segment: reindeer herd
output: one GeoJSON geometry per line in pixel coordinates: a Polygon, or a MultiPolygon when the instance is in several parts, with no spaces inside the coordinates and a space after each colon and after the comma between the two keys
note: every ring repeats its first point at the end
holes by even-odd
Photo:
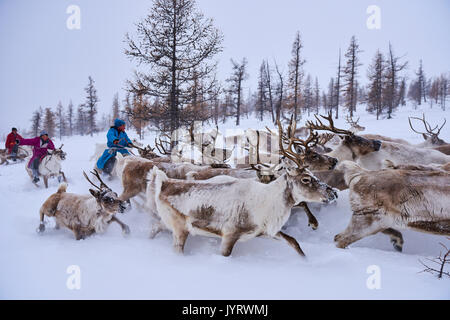
{"type": "Polygon", "coordinates": [[[325,207],[338,197],[339,190],[349,189],[349,199],[353,213],[348,227],[334,238],[337,247],[344,248],[365,237],[381,232],[389,236],[395,249],[401,252],[404,241],[400,229],[408,229],[450,237],[450,145],[437,137],[444,125],[433,127],[423,118],[409,118],[412,131],[422,134],[425,140],[423,144],[413,145],[405,141],[379,135],[358,135],[365,128],[349,118],[350,130],[335,127],[332,115],[328,114],[306,122],[305,127],[299,128],[292,118],[285,131],[281,122],[277,123],[277,130],[251,130],[226,138],[234,148],[216,146],[220,133],[217,128],[209,132],[202,132],[191,126],[185,135],[169,140],[163,135],[155,140],[155,148],[139,146],[134,142],[139,154],[123,157],[119,152],[113,173],[122,182],[123,192],[119,195],[107,186],[96,169],[92,173],[99,182],[98,186],[84,173],[85,178],[94,186],[89,195],[77,195],[66,192],[67,184],[61,184],[57,192],[49,197],[41,207],[39,232],[45,231],[44,216],[55,217],[57,227],[63,226],[73,231],[77,240],[95,233],[102,233],[112,221],[118,223],[126,235],[130,232],[130,228],[117,218],[115,214],[127,212],[131,204],[148,213],[150,220],[150,239],[162,231],[168,231],[172,234],[174,251],[182,253],[189,234],[221,238],[221,252],[225,257],[230,255],[236,242],[262,237],[284,240],[303,257],[304,253],[297,241],[282,230],[294,206],[303,208],[313,229],[318,229],[318,221],[308,207],[308,203],[319,203],[325,207]],[[411,120],[421,120],[426,132],[420,132],[413,127],[411,120]],[[226,162],[238,153],[243,156],[233,168],[226,162]]]}

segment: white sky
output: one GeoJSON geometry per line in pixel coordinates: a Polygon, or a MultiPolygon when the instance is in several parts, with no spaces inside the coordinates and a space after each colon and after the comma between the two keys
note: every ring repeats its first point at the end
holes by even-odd
{"type": "MultiPolygon", "coordinates": [[[[263,58],[276,59],[285,72],[295,34],[299,29],[304,42],[305,72],[318,77],[322,88],[327,85],[330,77],[335,75],[339,46],[344,53],[352,35],[356,35],[362,49],[360,81],[365,81],[367,67],[378,47],[386,53],[390,40],[397,55],[404,55],[410,63],[407,74],[412,75],[422,57],[426,74],[431,77],[450,70],[450,43],[448,34],[450,30],[450,1],[364,0],[197,0],[199,7],[207,17],[213,17],[217,27],[222,30],[225,38],[223,52],[219,57],[219,79],[225,79],[230,71],[230,57],[239,60],[245,56],[248,60],[250,77],[246,84],[247,88],[255,86],[259,66],[263,58]],[[368,15],[365,11],[369,5],[378,5],[381,10],[381,30],[370,30],[365,26],[368,15]]],[[[120,100],[124,98],[123,84],[131,75],[133,67],[123,53],[125,45],[123,41],[125,32],[133,33],[135,29],[133,24],[141,19],[152,5],[150,0],[0,0],[0,135],[9,132],[11,127],[29,128],[32,111],[40,107],[55,107],[60,99],[65,107],[71,98],[75,106],[84,101],[84,89],[90,75],[94,78],[100,99],[99,113],[109,112],[114,94],[119,91],[120,100]],[[71,3],[81,8],[81,30],[67,30],[66,25],[66,9],[71,3]]]]}

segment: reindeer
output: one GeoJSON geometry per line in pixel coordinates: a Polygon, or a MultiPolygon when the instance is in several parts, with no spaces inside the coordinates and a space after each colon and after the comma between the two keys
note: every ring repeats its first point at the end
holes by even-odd
{"type": "Polygon", "coordinates": [[[292,141],[285,150],[280,141],[280,150],[285,156],[296,164],[296,168],[287,168],[285,173],[270,184],[263,184],[253,180],[219,176],[205,181],[185,181],[168,178],[166,174],[155,167],[148,175],[147,198],[149,208],[156,204],[156,213],[161,219],[162,225],[173,232],[173,245],[176,252],[183,253],[185,242],[189,234],[196,234],[220,237],[222,241],[221,248],[222,255],[229,256],[234,246],[237,241],[244,241],[260,236],[286,240],[302,257],[304,254],[297,241],[293,238],[281,231],[281,227],[285,224],[290,215],[291,209],[294,205],[303,201],[323,202],[327,203],[335,199],[337,195],[335,191],[315,178],[306,168],[300,158],[293,156],[292,141]]]}
{"type": "Polygon", "coordinates": [[[124,234],[129,234],[130,230],[128,226],[119,220],[115,215],[118,212],[124,212],[126,209],[126,204],[118,198],[117,194],[102,181],[98,172],[91,172],[99,180],[100,186],[95,185],[88,177],[84,171],[83,173],[88,182],[94,186],[97,190],[89,189],[91,195],[79,195],[66,192],[67,188],[67,184],[63,183],[59,186],[58,190],[48,198],[40,208],[40,224],[37,232],[42,234],[45,230],[44,216],[55,217],[57,230],[61,226],[68,228],[74,233],[76,240],[80,240],[95,233],[103,233],[111,222],[115,222],[120,225],[124,234]]]}
{"type": "Polygon", "coordinates": [[[311,130],[326,131],[331,131],[341,139],[339,146],[327,155],[335,157],[340,161],[347,160],[355,160],[361,156],[379,151],[382,144],[380,140],[367,139],[354,134],[353,131],[336,128],[333,121],[331,112],[326,116],[321,115],[320,117],[328,121],[328,125],[323,124],[322,120],[315,114],[316,122],[314,123],[311,121],[307,121],[307,125],[311,130]]]}
{"type": "MultiPolygon", "coordinates": [[[[31,156],[32,150],[30,146],[20,146],[19,145],[17,154],[15,158],[21,162],[25,159],[31,156]]],[[[12,155],[7,153],[8,149],[0,149],[0,165],[3,164],[9,165],[8,159],[12,159],[12,155]]]]}
{"type": "Polygon", "coordinates": [[[408,120],[410,127],[414,132],[422,135],[425,141],[419,144],[412,144],[407,141],[403,139],[393,138],[375,134],[366,134],[361,136],[371,139],[377,139],[382,141],[398,143],[413,147],[423,148],[427,148],[435,150],[450,156],[450,144],[446,142],[438,137],[442,128],[443,128],[446,123],[446,119],[445,118],[443,124],[438,128],[438,124],[432,129],[431,125],[426,121],[424,113],[422,118],[413,117],[409,117],[408,120]],[[417,130],[413,127],[411,119],[417,120],[421,121],[424,125],[426,132],[421,132],[417,130]]]}
{"type": "Polygon", "coordinates": [[[431,126],[425,119],[425,115],[424,112],[422,118],[413,117],[409,117],[408,119],[411,130],[414,132],[422,135],[425,141],[422,143],[415,146],[422,147],[433,147],[437,146],[448,145],[448,143],[438,137],[440,133],[442,128],[446,125],[446,118],[442,125],[438,128],[437,124],[433,129],[431,126]],[[413,119],[421,121],[424,125],[426,132],[422,132],[415,130],[410,120],[413,119]]]}
{"type": "MultiPolygon", "coordinates": [[[[62,150],[63,144],[60,147],[48,153],[42,160],[39,166],[39,174],[43,177],[45,188],[48,188],[48,179],[53,177],[57,177],[59,182],[63,181],[67,182],[65,175],[61,167],[61,161],[65,160],[67,154],[62,150]]],[[[31,178],[33,178],[32,170],[26,164],[25,168],[31,178]]]]}
{"type": "Polygon", "coordinates": [[[338,147],[327,155],[336,157],[340,161],[348,160],[357,162],[364,168],[371,170],[378,170],[382,169],[384,160],[388,159],[397,165],[400,164],[431,164],[429,163],[444,164],[450,161],[450,156],[444,154],[435,150],[423,148],[391,142],[367,139],[353,134],[349,131],[335,128],[330,115],[326,117],[321,116],[329,121],[330,124],[326,127],[317,116],[318,122],[315,123],[309,122],[309,126],[313,129],[318,130],[328,130],[343,135],[341,143],[338,147]]]}
{"type": "Polygon", "coordinates": [[[397,229],[410,229],[423,232],[446,236],[450,236],[450,176],[450,172],[445,170],[421,169],[417,167],[412,170],[408,168],[390,169],[371,171],[364,169],[354,162],[344,161],[337,166],[344,171],[345,179],[350,188],[350,202],[353,213],[351,220],[345,231],[335,236],[336,247],[343,248],[367,236],[382,232],[390,236],[392,244],[396,250],[401,251],[403,244],[403,237],[397,229]]]}

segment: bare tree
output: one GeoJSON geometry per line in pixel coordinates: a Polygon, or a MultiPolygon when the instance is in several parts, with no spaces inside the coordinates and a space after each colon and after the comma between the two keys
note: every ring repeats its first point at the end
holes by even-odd
{"type": "Polygon", "coordinates": [[[401,63],[399,61],[401,58],[394,55],[391,43],[389,43],[389,50],[388,57],[386,65],[386,74],[385,76],[386,84],[384,92],[384,101],[388,108],[388,119],[392,119],[391,115],[394,109],[398,106],[397,102],[398,90],[398,73],[407,67],[407,62],[401,63]]]}
{"type": "Polygon", "coordinates": [[[59,134],[59,138],[61,141],[62,137],[62,136],[66,135],[66,121],[63,107],[61,102],[60,100],[57,106],[56,113],[57,125],[59,134]]]}
{"type": "Polygon", "coordinates": [[[385,60],[383,55],[378,49],[372,62],[369,66],[368,73],[368,77],[370,81],[369,87],[368,100],[368,110],[371,112],[376,112],[377,121],[382,112],[383,104],[383,87],[385,71],[385,60]]]}
{"type": "Polygon", "coordinates": [[[96,131],[96,124],[97,104],[99,101],[97,94],[97,91],[94,86],[95,81],[89,75],[89,82],[85,90],[86,96],[86,100],[83,106],[85,108],[86,112],[88,130],[92,138],[94,132],[96,131]]]}
{"type": "Polygon", "coordinates": [[[317,76],[316,78],[315,76],[314,93],[314,103],[313,103],[315,110],[315,114],[317,114],[319,113],[320,103],[320,89],[317,76]]]}
{"type": "Polygon", "coordinates": [[[38,136],[39,133],[42,127],[43,119],[42,115],[43,113],[42,107],[39,108],[39,109],[33,112],[33,115],[31,121],[32,122],[31,131],[32,132],[34,136],[38,136]]]}
{"type": "Polygon", "coordinates": [[[112,119],[116,119],[120,117],[120,106],[118,94],[117,92],[114,96],[113,100],[112,109],[112,119]]]}
{"type": "Polygon", "coordinates": [[[136,94],[141,90],[145,94],[154,98],[160,98],[165,112],[155,112],[149,108],[147,117],[158,116],[163,121],[167,122],[171,132],[177,129],[183,116],[180,112],[181,108],[189,97],[189,93],[195,70],[197,78],[202,79],[214,72],[216,64],[209,61],[222,50],[221,43],[223,38],[219,30],[214,27],[211,19],[205,19],[203,14],[197,10],[195,0],[155,0],[150,12],[142,21],[137,24],[137,40],[133,40],[127,33],[126,38],[129,47],[125,52],[128,57],[139,64],[147,65],[147,72],[135,72],[135,79],[128,82],[129,90],[136,94]]]}
{"type": "Polygon", "coordinates": [[[301,54],[301,50],[303,47],[299,31],[297,31],[295,39],[293,44],[291,53],[292,57],[289,63],[289,84],[293,91],[293,97],[294,119],[297,120],[298,118],[298,103],[300,91],[302,76],[303,78],[303,72],[302,67],[307,60],[302,59],[301,54]]]}
{"type": "MultiPolygon", "coordinates": [[[[437,274],[437,277],[440,279],[444,275],[448,277],[450,277],[450,272],[446,271],[445,270],[445,266],[450,263],[450,249],[446,247],[443,243],[439,244],[444,248],[444,252],[441,252],[437,258],[431,259],[426,259],[430,262],[434,264],[434,266],[430,266],[426,264],[420,260],[418,261],[426,268],[421,272],[428,272],[433,274],[437,274]]],[[[450,240],[450,237],[446,239],[450,240]]]]}
{"type": "Polygon", "coordinates": [[[345,89],[344,87],[345,104],[350,115],[352,118],[353,113],[356,109],[356,93],[357,89],[356,82],[358,74],[358,68],[360,65],[358,55],[361,51],[357,42],[355,36],[352,36],[349,47],[345,55],[347,61],[343,71],[344,83],[345,89]]]}
{"type": "Polygon", "coordinates": [[[268,92],[268,96],[270,108],[270,110],[272,118],[272,122],[275,123],[274,108],[273,95],[272,82],[272,78],[271,74],[272,72],[269,64],[267,60],[266,61],[266,66],[265,70],[266,74],[266,83],[268,92]]]}
{"type": "Polygon", "coordinates": [[[70,101],[68,106],[67,115],[68,131],[68,135],[71,136],[73,135],[74,119],[74,114],[73,105],[72,101],[70,101]]]}
{"type": "Polygon", "coordinates": [[[75,130],[77,133],[78,134],[83,136],[86,132],[86,115],[83,108],[83,105],[79,105],[77,109],[77,116],[75,126],[75,130]]]}
{"type": "Polygon", "coordinates": [[[44,129],[48,132],[49,137],[54,137],[55,135],[55,130],[56,126],[55,115],[51,108],[47,107],[44,111],[43,128],[44,129]]]}
{"type": "Polygon", "coordinates": [[[306,110],[307,110],[308,114],[309,117],[310,115],[310,113],[313,106],[313,95],[311,81],[311,76],[312,75],[308,74],[305,80],[303,91],[303,105],[306,110]]]}
{"type": "Polygon", "coordinates": [[[232,72],[231,76],[227,80],[230,84],[230,88],[229,90],[231,94],[235,96],[235,105],[236,125],[238,126],[240,123],[241,111],[243,83],[248,77],[246,70],[247,63],[248,63],[246,58],[243,58],[240,63],[236,62],[231,58],[232,68],[232,72]]]}
{"type": "Polygon", "coordinates": [[[336,109],[335,115],[335,119],[338,119],[339,113],[340,96],[341,84],[341,76],[342,78],[341,71],[342,71],[341,66],[341,50],[339,47],[339,55],[337,75],[336,80],[335,97],[336,98],[331,101],[335,100],[335,111],[336,109]]]}
{"type": "Polygon", "coordinates": [[[266,74],[267,74],[265,61],[263,61],[260,67],[259,71],[258,82],[257,103],[257,109],[259,113],[260,122],[261,121],[263,121],[264,114],[265,108],[266,110],[267,96],[267,91],[266,93],[267,87],[267,81],[266,74]]]}
{"type": "Polygon", "coordinates": [[[398,99],[396,103],[396,105],[400,105],[405,106],[406,104],[405,98],[406,94],[406,80],[404,76],[401,80],[398,95],[398,99]]]}
{"type": "Polygon", "coordinates": [[[275,69],[278,76],[278,82],[276,88],[276,92],[278,96],[278,101],[276,107],[276,122],[280,121],[282,109],[283,109],[284,101],[284,79],[283,72],[279,69],[278,65],[275,60],[274,65],[275,63],[275,69]]]}
{"type": "Polygon", "coordinates": [[[416,72],[417,80],[416,79],[417,91],[416,95],[417,97],[418,105],[421,105],[422,99],[425,103],[426,101],[426,80],[425,75],[423,69],[422,60],[420,60],[419,67],[418,71],[416,72]]]}

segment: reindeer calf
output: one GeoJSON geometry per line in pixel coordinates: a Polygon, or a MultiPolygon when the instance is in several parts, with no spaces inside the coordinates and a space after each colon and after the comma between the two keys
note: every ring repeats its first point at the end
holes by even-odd
{"type": "Polygon", "coordinates": [[[44,216],[55,217],[56,223],[56,228],[63,226],[73,231],[77,241],[84,238],[94,233],[103,233],[111,222],[117,222],[121,227],[124,234],[128,234],[130,231],[128,226],[115,217],[116,212],[123,212],[126,208],[125,202],[119,200],[117,194],[110,189],[102,187],[97,191],[90,188],[91,195],[79,195],[66,192],[67,186],[64,182],[59,187],[56,193],[49,197],[40,208],[40,225],[37,232],[41,233],[45,231],[44,216]]]}

